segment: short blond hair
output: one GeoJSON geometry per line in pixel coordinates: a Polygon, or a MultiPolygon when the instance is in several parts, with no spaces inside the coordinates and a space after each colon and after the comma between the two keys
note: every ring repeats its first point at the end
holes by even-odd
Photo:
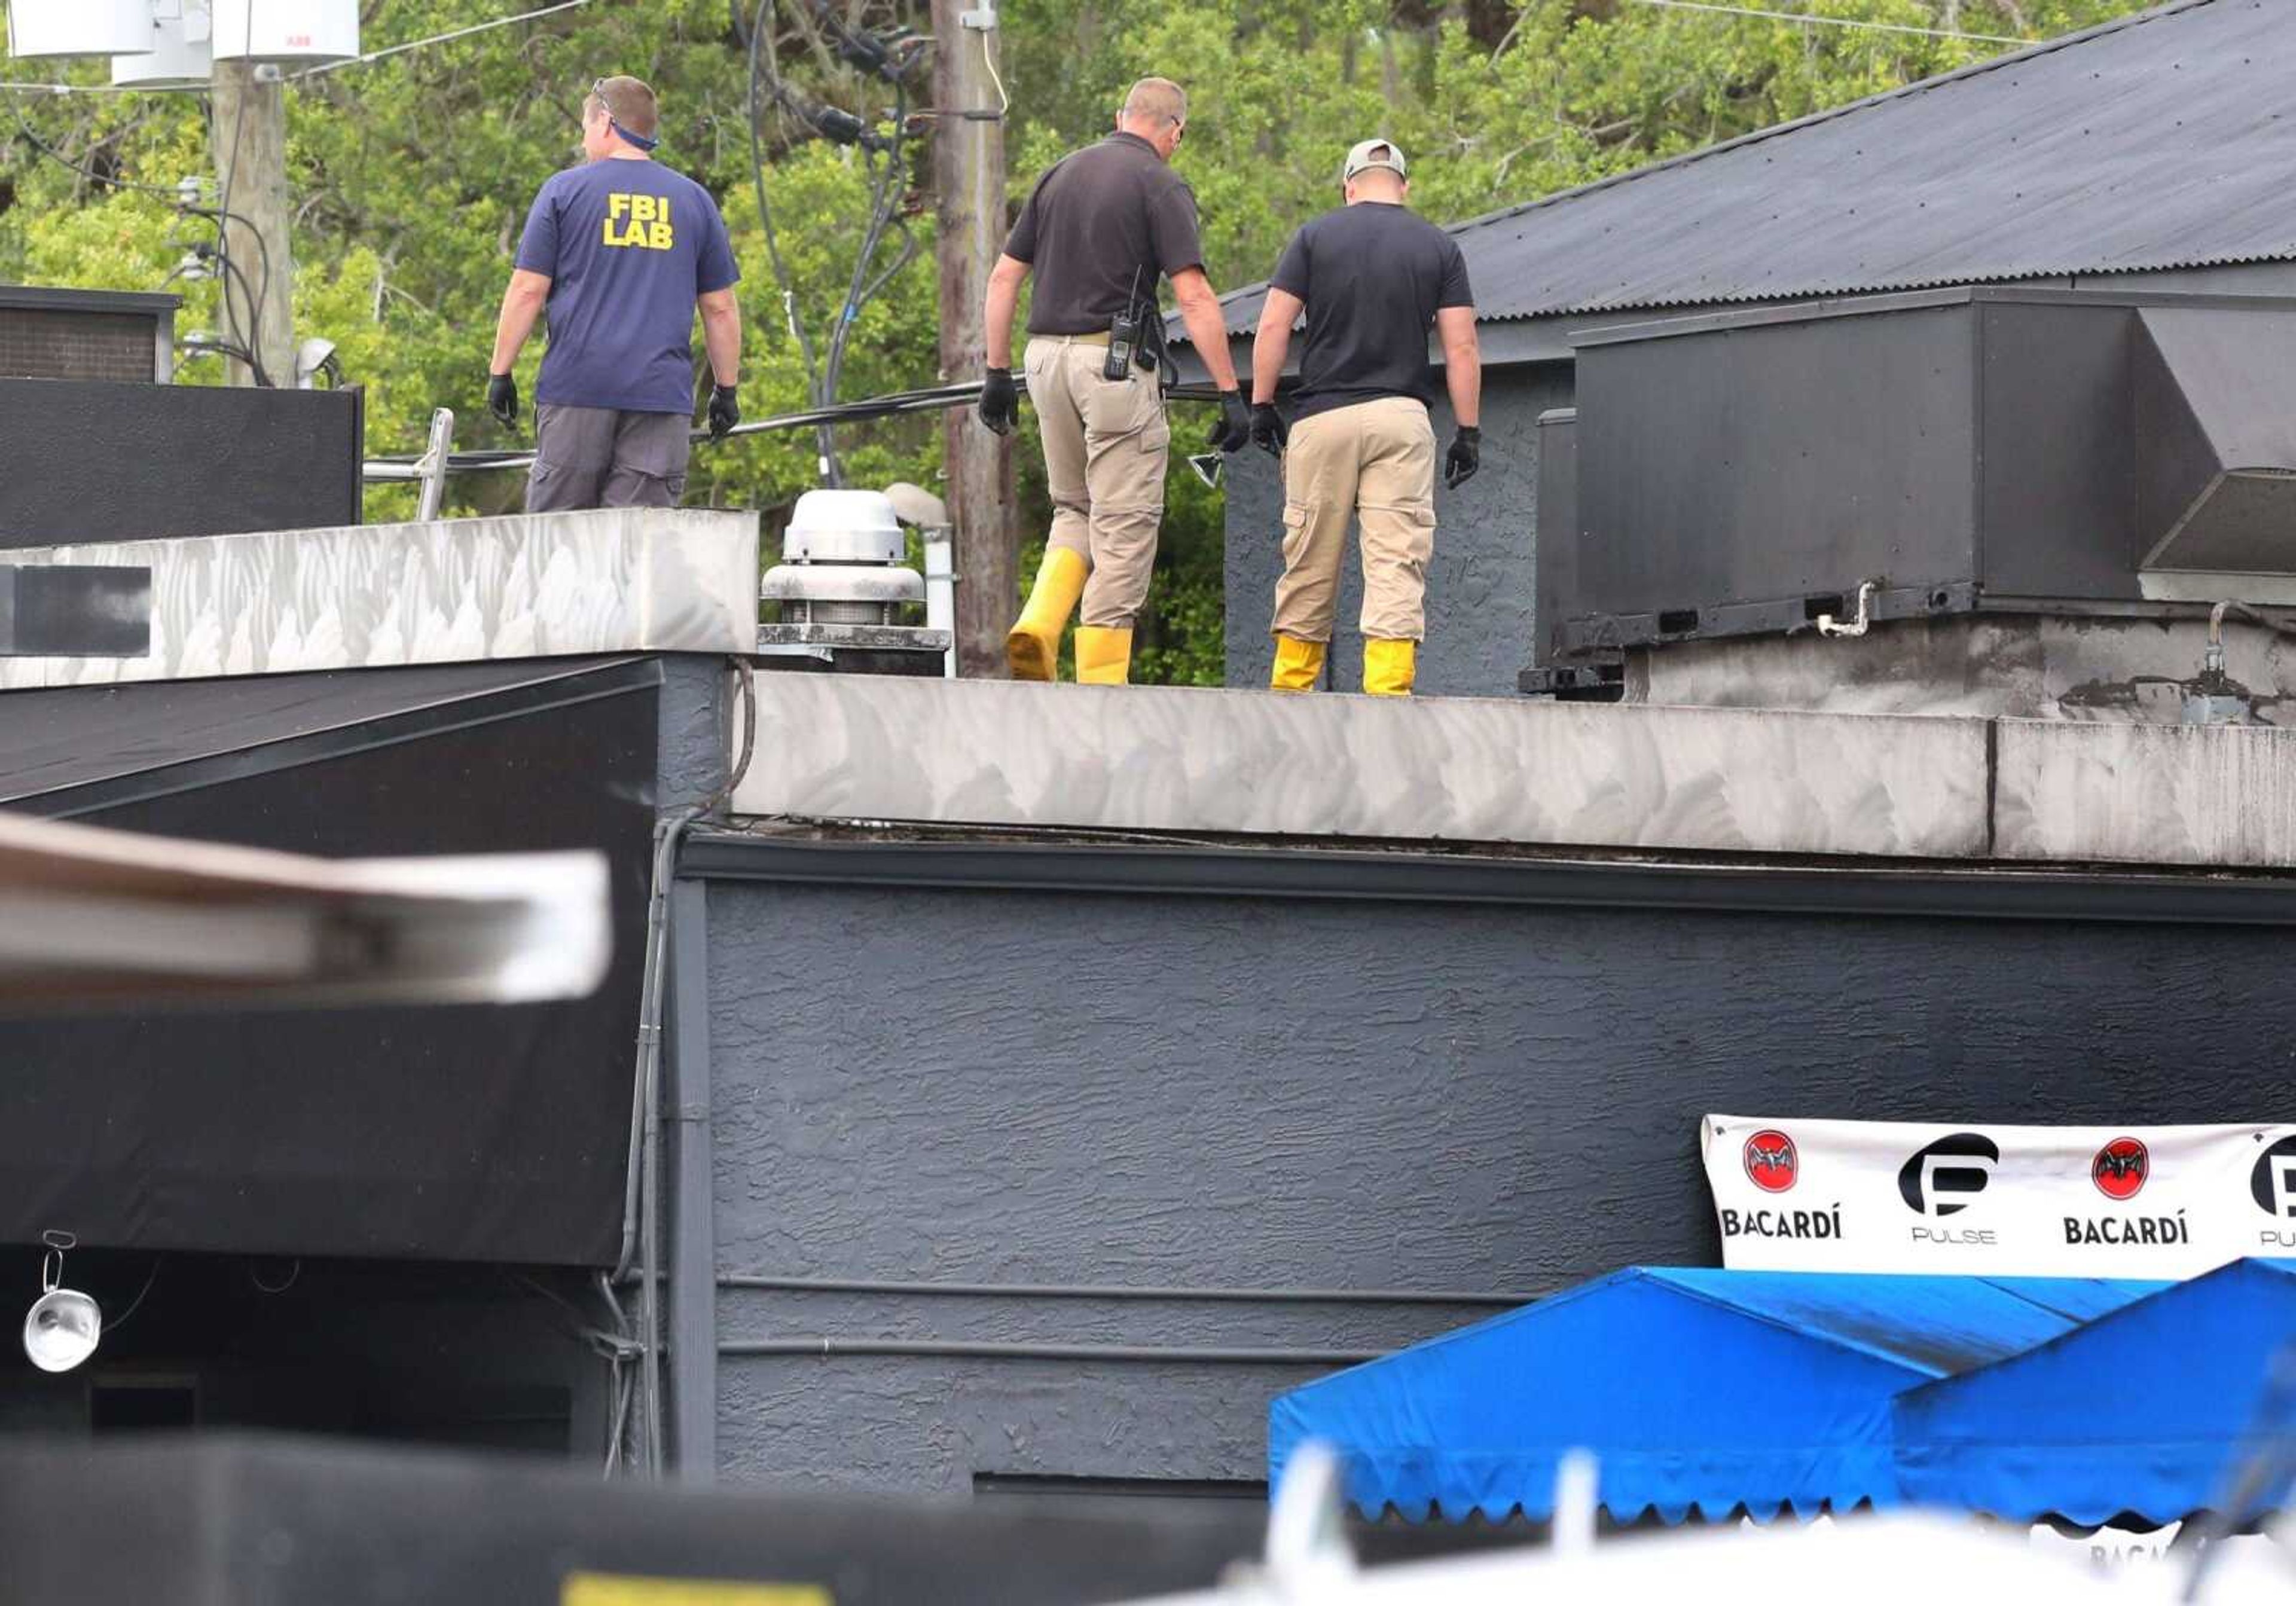
{"type": "Polygon", "coordinates": [[[1176,82],[1161,78],[1149,77],[1136,81],[1128,91],[1120,114],[1125,120],[1153,119],[1177,126],[1185,123],[1187,113],[1186,94],[1176,82]]]}
{"type": "Polygon", "coordinates": [[[590,101],[601,106],[618,127],[645,140],[656,137],[659,124],[658,103],[654,91],[643,81],[629,76],[615,76],[599,79],[590,101]]]}

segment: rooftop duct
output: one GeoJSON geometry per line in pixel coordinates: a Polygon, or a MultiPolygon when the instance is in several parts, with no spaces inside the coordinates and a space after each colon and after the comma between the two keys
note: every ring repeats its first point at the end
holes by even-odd
{"type": "Polygon", "coordinates": [[[903,624],[904,610],[926,602],[926,578],[906,564],[907,537],[892,500],[882,492],[831,488],[800,496],[783,540],[783,563],[766,572],[760,588],[760,600],[780,615],[759,627],[759,655],[780,667],[838,668],[855,672],[938,675],[950,642],[949,631],[903,624]]]}
{"type": "Polygon", "coordinates": [[[2296,313],[2150,308],[2136,314],[2138,336],[2133,351],[2139,533],[2152,543],[2143,560],[2149,594],[2178,594],[2205,599],[2252,593],[2245,577],[2296,573],[2296,313]]]}

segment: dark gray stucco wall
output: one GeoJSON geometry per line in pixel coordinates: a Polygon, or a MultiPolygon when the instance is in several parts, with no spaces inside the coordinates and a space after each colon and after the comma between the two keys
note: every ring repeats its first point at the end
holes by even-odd
{"type": "MultiPolygon", "coordinates": [[[[1631,1262],[1714,1264],[1719,1254],[1694,1145],[1701,1114],[2055,1121],[2216,1121],[2284,1116],[2296,1014],[2272,930],[783,885],[720,881],[710,885],[709,961],[718,1253],[726,1271],[919,1281],[1542,1291],[1631,1262]]],[[[726,1356],[719,1373],[719,1471],[732,1482],[963,1493],[981,1475],[1242,1479],[1261,1474],[1267,1400],[1321,1367],[802,1356],[726,1356]]],[[[856,1295],[725,1291],[720,1336],[1382,1348],[1482,1315],[1457,1305],[1375,1307],[856,1295]]]]}
{"type": "MultiPolygon", "coordinates": [[[[1480,474],[1456,492],[1437,487],[1438,534],[1428,580],[1427,636],[1420,655],[1417,689],[1423,694],[1514,696],[1517,673],[1530,661],[1537,466],[1536,420],[1541,410],[1570,405],[1570,364],[1549,363],[1486,370],[1482,417],[1483,453],[1480,474]]],[[[1235,686],[1265,684],[1273,660],[1269,630],[1275,582],[1282,570],[1281,530],[1282,490],[1277,465],[1264,454],[1249,450],[1230,460],[1226,507],[1226,609],[1227,683],[1235,686]]],[[[1361,639],[1356,627],[1361,602],[1360,555],[1351,550],[1344,575],[1330,684],[1338,690],[1360,689],[1361,639]]],[[[1454,429],[1447,403],[1433,409],[1439,455],[1447,448],[1454,429]]]]}
{"type": "Polygon", "coordinates": [[[731,675],[726,659],[717,654],[663,654],[658,659],[663,676],[658,730],[660,771],[656,807],[667,810],[700,803],[713,794],[724,783],[732,749],[728,742],[727,693],[731,675]]]}

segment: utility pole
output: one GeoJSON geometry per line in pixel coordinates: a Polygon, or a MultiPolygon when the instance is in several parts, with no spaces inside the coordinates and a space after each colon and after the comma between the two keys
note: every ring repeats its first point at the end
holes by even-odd
{"type": "MultiPolygon", "coordinates": [[[[1004,235],[1005,170],[1003,122],[954,115],[957,111],[994,111],[999,101],[991,86],[987,52],[996,47],[993,4],[970,10],[966,0],[931,0],[931,30],[935,42],[934,105],[940,109],[934,149],[941,376],[945,383],[979,379],[985,365],[984,296],[1004,235]]],[[[1003,676],[1006,672],[1003,641],[1018,606],[1018,556],[1012,514],[1014,485],[1010,442],[984,429],[972,407],[948,409],[944,417],[945,464],[955,535],[956,651],[960,676],[1003,676]]]]}
{"type": "MultiPolygon", "coordinates": [[[[213,70],[213,140],[219,201],[234,216],[222,220],[229,267],[219,284],[231,315],[222,322],[259,357],[265,377],[280,389],[296,385],[292,305],[293,273],[285,167],[286,120],[284,80],[277,66],[234,59],[215,61],[213,70]]],[[[249,365],[234,358],[228,362],[228,382],[242,387],[258,382],[249,365]]]]}

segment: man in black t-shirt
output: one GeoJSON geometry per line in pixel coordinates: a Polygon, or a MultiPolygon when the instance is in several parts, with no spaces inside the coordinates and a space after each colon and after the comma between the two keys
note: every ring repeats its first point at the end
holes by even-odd
{"type": "Polygon", "coordinates": [[[1162,515],[1169,430],[1156,368],[1136,348],[1124,379],[1107,378],[1112,324],[1128,314],[1144,341],[1160,330],[1157,282],[1169,279],[1185,324],[1221,395],[1222,418],[1211,443],[1231,453],[1250,441],[1249,415],[1235,380],[1219,308],[1203,267],[1193,193],[1168,164],[1186,127],[1185,94],[1168,79],[1144,78],[1131,87],[1113,135],[1061,160],[1041,177],[1022,209],[989,280],[986,309],[987,372],[979,413],[985,426],[1002,435],[1017,422],[1017,392],[1008,365],[1018,291],[1033,269],[1037,276],[1025,359],[1029,395],[1039,416],[1054,518],[1046,555],[1027,606],[1007,637],[1007,660],[1016,679],[1053,680],[1062,633],[1081,597],[1083,617],[1075,639],[1078,680],[1119,684],[1128,681],[1133,622],[1147,594],[1162,515]]]}
{"type": "Polygon", "coordinates": [[[1416,644],[1424,636],[1423,587],[1434,536],[1434,440],[1429,415],[1429,328],[1440,331],[1445,378],[1458,430],[1446,458],[1446,485],[1456,488],[1479,468],[1480,362],[1472,293],[1461,250],[1451,236],[1408,211],[1406,159],[1390,141],[1368,140],[1352,148],[1342,168],[1345,205],[1304,225],[1286,248],[1271,281],[1253,351],[1253,438],[1285,463],[1284,569],[1275,597],[1274,689],[1312,691],[1324,668],[1349,518],[1359,520],[1365,577],[1363,691],[1375,694],[1408,695],[1415,679],[1416,644]],[[1307,317],[1300,381],[1289,425],[1273,405],[1295,321],[1307,317]]]}

